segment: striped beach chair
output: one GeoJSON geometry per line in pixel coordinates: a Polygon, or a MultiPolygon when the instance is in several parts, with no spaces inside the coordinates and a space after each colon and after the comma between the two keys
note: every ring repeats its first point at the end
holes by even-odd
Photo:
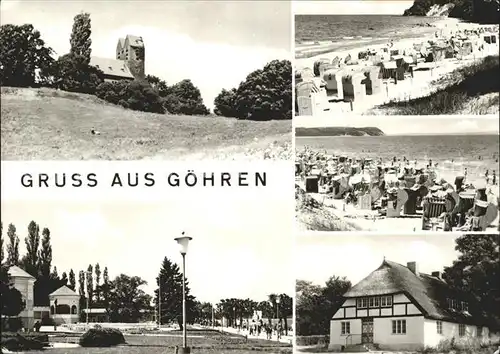
{"type": "Polygon", "coordinates": [[[444,227],[441,218],[440,218],[443,213],[446,212],[446,202],[445,198],[441,197],[426,197],[424,200],[423,205],[422,226],[422,230],[432,230],[444,227]]]}

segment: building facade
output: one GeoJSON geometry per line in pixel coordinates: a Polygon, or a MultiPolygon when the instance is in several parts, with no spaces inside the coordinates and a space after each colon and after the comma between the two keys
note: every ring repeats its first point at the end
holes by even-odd
{"type": "Polygon", "coordinates": [[[105,82],[111,82],[124,80],[129,81],[136,79],[140,80],[145,78],[145,45],[141,36],[128,35],[124,38],[119,38],[116,49],[116,58],[114,59],[109,58],[91,57],[90,65],[95,67],[103,71],[105,82]]]}
{"type": "Polygon", "coordinates": [[[29,328],[33,328],[34,322],[34,284],[36,279],[18,266],[13,266],[9,268],[8,272],[11,278],[13,285],[21,294],[22,298],[25,303],[25,308],[19,315],[23,323],[24,327],[29,328]]]}
{"type": "Polygon", "coordinates": [[[340,350],[354,346],[374,347],[383,350],[416,350],[428,347],[436,347],[443,341],[452,339],[458,344],[462,342],[492,343],[499,339],[498,322],[494,319],[488,318],[483,308],[470,296],[453,289],[442,280],[438,271],[430,275],[419,273],[416,262],[410,262],[405,266],[390,261],[384,260],[381,266],[353,287],[344,295],[345,301],[332,318],[330,328],[330,348],[340,350]]]}
{"type": "Polygon", "coordinates": [[[36,279],[18,266],[11,266],[8,272],[14,286],[21,294],[22,298],[25,303],[25,309],[19,315],[23,323],[23,328],[32,329],[36,321],[41,321],[45,318],[50,318],[58,325],[66,323],[74,323],[78,322],[80,313],[79,302],[80,296],[75,292],[66,286],[60,288],[49,294],[49,300],[50,306],[34,306],[34,284],[36,279]]]}

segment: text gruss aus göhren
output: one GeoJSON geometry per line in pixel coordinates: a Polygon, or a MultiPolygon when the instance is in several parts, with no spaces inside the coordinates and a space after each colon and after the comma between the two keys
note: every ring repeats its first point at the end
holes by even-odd
{"type": "MultiPolygon", "coordinates": [[[[210,172],[196,173],[189,169],[185,174],[173,172],[160,177],[168,186],[173,187],[267,187],[267,176],[266,172],[239,172],[235,173],[225,172],[210,172]]],[[[28,188],[45,188],[56,187],[60,188],[69,187],[97,187],[99,184],[99,179],[96,173],[89,173],[85,174],[75,173],[70,174],[66,173],[39,173],[35,174],[25,173],[21,176],[21,186],[28,188]]],[[[121,173],[115,172],[105,179],[110,187],[137,187],[139,186],[152,187],[157,183],[157,179],[154,173],[150,172],[144,173],[121,173]]]]}

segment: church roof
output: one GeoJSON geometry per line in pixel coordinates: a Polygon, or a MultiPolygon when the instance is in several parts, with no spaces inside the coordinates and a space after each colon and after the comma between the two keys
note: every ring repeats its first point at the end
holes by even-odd
{"type": "Polygon", "coordinates": [[[127,66],[125,62],[121,60],[115,59],[96,57],[92,56],[90,61],[90,65],[94,66],[103,71],[105,75],[126,78],[130,79],[134,79],[134,77],[127,66]]]}
{"type": "Polygon", "coordinates": [[[35,278],[25,271],[19,267],[17,266],[11,266],[8,271],[8,272],[11,277],[28,278],[35,279],[35,278]]]}
{"type": "Polygon", "coordinates": [[[72,290],[65,285],[56,290],[50,294],[48,295],[51,296],[79,296],[76,292],[72,290]]]}
{"type": "Polygon", "coordinates": [[[134,47],[144,47],[144,45],[142,37],[133,35],[127,35],[126,38],[131,46],[134,47]]]}
{"type": "Polygon", "coordinates": [[[453,288],[440,278],[422,273],[415,274],[408,267],[388,260],[384,260],[381,266],[351,288],[344,296],[346,298],[353,298],[367,296],[385,295],[399,293],[404,293],[411,299],[426,317],[438,320],[448,320],[461,323],[482,324],[494,325],[496,328],[499,324],[498,319],[493,319],[471,295],[459,290],[453,288]],[[448,299],[453,299],[457,301],[466,301],[468,304],[468,311],[461,311],[449,309],[448,299]]]}
{"type": "Polygon", "coordinates": [[[120,47],[121,48],[123,47],[125,43],[125,39],[123,38],[119,38],[118,43],[118,44],[120,47]]]}

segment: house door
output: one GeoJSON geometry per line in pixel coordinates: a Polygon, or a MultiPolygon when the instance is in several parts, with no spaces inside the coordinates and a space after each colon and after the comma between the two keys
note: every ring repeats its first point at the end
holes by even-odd
{"type": "Polygon", "coordinates": [[[373,343],[373,318],[365,318],[367,319],[362,319],[362,343],[365,344],[369,343],[373,343]]]}

